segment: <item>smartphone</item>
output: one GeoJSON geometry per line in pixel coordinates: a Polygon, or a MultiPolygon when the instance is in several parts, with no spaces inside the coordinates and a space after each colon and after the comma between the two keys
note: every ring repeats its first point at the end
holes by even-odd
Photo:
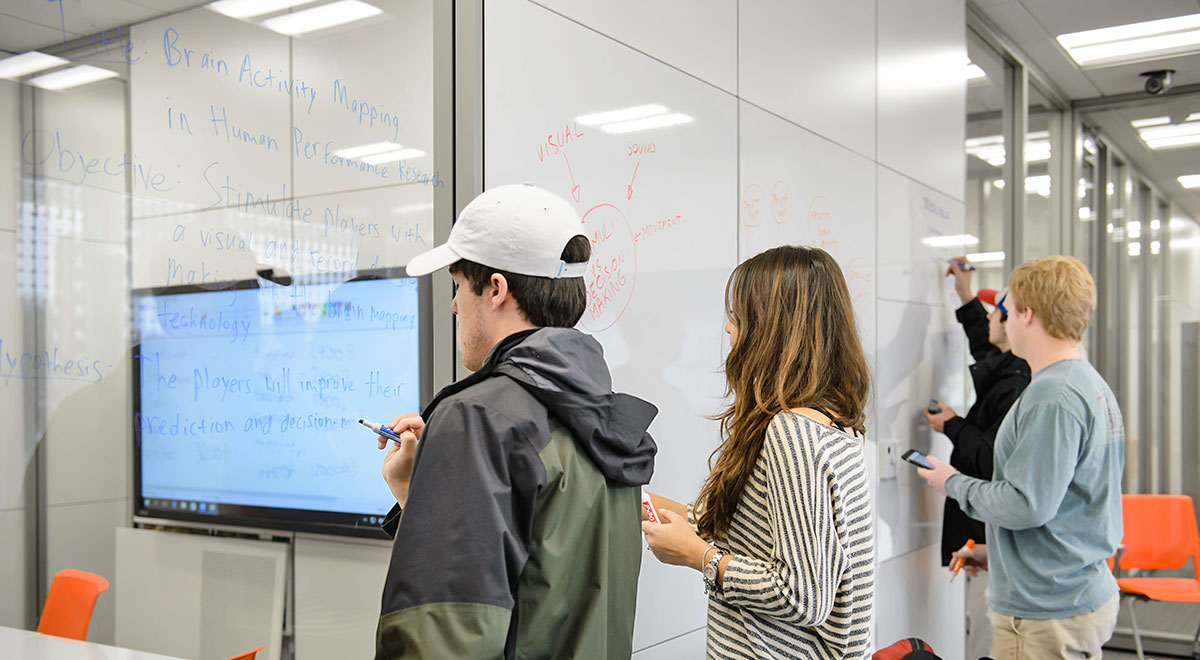
{"type": "Polygon", "coordinates": [[[927,456],[921,452],[914,449],[910,449],[901,456],[902,459],[916,466],[927,469],[934,469],[934,467],[928,460],[927,456]]]}
{"type": "Polygon", "coordinates": [[[927,409],[930,414],[940,414],[942,411],[936,399],[931,399],[928,405],[927,409]]]}

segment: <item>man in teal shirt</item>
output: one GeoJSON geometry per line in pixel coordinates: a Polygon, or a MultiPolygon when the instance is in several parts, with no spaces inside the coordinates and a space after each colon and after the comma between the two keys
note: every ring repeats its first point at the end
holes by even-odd
{"type": "Polygon", "coordinates": [[[1115,625],[1118,607],[1118,586],[1105,561],[1115,553],[1122,537],[1121,492],[1125,437],[1121,415],[1114,394],[1094,368],[1082,357],[1079,342],[1095,307],[1095,284],[1082,263],[1070,257],[1054,256],[1032,260],[1015,269],[1010,278],[1008,334],[1014,354],[1027,360],[1033,373],[1032,381],[1003,420],[996,438],[993,481],[968,478],[936,458],[929,459],[936,469],[919,471],[932,487],[957,501],[967,515],[987,523],[987,545],[954,553],[966,559],[969,568],[987,567],[992,575],[989,606],[993,611],[994,659],[1098,658],[1115,625]]]}

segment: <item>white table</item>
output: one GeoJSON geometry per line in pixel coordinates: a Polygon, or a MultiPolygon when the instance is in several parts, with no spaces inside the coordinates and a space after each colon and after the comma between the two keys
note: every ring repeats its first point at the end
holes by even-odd
{"type": "Polygon", "coordinates": [[[0,658],[18,660],[184,660],[174,657],[47,635],[32,631],[0,626],[0,658]]]}

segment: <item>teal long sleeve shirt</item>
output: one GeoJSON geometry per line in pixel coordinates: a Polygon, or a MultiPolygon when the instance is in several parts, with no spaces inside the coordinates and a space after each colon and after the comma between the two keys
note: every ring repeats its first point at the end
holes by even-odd
{"type": "Polygon", "coordinates": [[[1121,414],[1112,391],[1093,367],[1083,359],[1056,361],[1033,375],[1032,381],[1005,417],[996,436],[993,478],[990,482],[955,474],[945,482],[946,495],[955,499],[967,515],[986,523],[990,580],[989,607],[999,613],[1020,618],[1041,619],[1064,618],[1094,611],[1119,591],[1105,560],[1114,554],[1122,538],[1121,479],[1124,463],[1125,436],[1121,414]]]}

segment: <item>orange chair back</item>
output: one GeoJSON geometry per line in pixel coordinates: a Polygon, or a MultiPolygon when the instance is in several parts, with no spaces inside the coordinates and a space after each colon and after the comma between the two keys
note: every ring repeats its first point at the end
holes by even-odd
{"type": "Polygon", "coordinates": [[[80,640],[86,640],[90,620],[98,595],[109,588],[109,583],[105,578],[88,572],[72,569],[65,569],[58,572],[54,577],[39,620],[37,631],[46,634],[80,640]]]}
{"type": "Polygon", "coordinates": [[[1178,569],[1190,558],[1200,562],[1200,542],[1193,503],[1190,497],[1183,495],[1128,495],[1122,495],[1124,536],[1123,543],[1126,549],[1120,560],[1120,568],[1125,569],[1178,569]]]}
{"type": "Polygon", "coordinates": [[[231,657],[226,660],[255,660],[257,652],[263,649],[263,646],[260,646],[248,652],[231,657]]]}

